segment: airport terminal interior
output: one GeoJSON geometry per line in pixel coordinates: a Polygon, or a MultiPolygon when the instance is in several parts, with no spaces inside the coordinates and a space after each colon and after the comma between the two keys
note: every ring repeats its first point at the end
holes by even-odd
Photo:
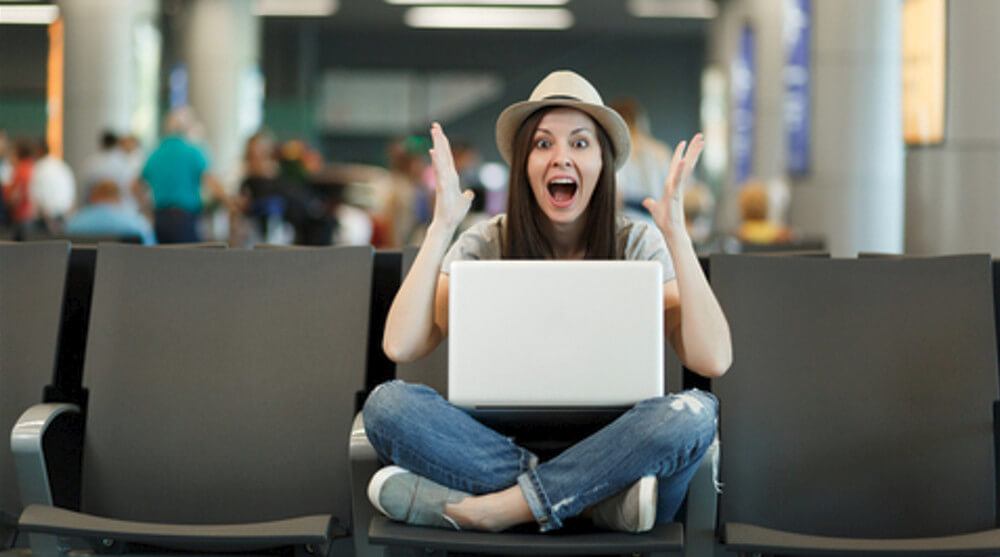
{"type": "Polygon", "coordinates": [[[0,551],[3,555],[166,554],[321,555],[1000,555],[1000,65],[999,0],[0,0],[0,427],[12,442],[0,451],[0,551]]]}

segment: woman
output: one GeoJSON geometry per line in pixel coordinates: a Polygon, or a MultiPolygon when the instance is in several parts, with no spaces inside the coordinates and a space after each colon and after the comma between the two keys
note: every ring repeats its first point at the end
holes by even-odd
{"type": "MultiPolygon", "coordinates": [[[[615,217],[615,171],[629,157],[629,130],[618,114],[604,105],[597,91],[579,75],[564,70],[545,77],[528,100],[508,107],[497,121],[497,142],[501,153],[511,165],[508,213],[470,228],[448,251],[452,235],[470,207],[472,193],[460,191],[447,139],[438,123],[431,126],[433,163],[438,178],[434,215],[426,238],[389,312],[383,346],[389,357],[398,362],[415,360],[430,352],[448,334],[448,264],[457,259],[658,259],[664,266],[665,332],[683,363],[708,378],[722,375],[732,361],[728,326],[697,261],[684,224],[681,185],[690,174],[704,145],[700,134],[676,149],[660,203],[648,198],[644,204],[660,229],[615,217]]],[[[395,381],[376,388],[363,408],[366,432],[381,459],[396,463],[376,473],[369,486],[369,497],[377,508],[391,518],[413,524],[493,531],[535,521],[543,532],[561,527],[564,519],[587,512],[599,526],[625,531],[647,531],[656,522],[672,521],[698,463],[715,436],[716,400],[707,393],[692,391],[641,402],[611,424],[543,464],[533,454],[477,422],[426,387],[395,381]]]]}

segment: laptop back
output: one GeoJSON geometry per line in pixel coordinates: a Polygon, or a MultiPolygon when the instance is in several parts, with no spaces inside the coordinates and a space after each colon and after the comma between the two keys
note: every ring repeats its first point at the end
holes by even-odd
{"type": "Polygon", "coordinates": [[[664,394],[663,347],[662,266],[656,262],[612,261],[478,261],[454,263],[451,268],[449,314],[449,399],[456,405],[468,408],[515,408],[626,407],[644,399],[664,394]]]}

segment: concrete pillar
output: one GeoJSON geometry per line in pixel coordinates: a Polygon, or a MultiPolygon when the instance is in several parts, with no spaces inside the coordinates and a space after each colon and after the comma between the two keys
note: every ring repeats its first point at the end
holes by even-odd
{"type": "Polygon", "coordinates": [[[1000,67],[991,55],[1000,48],[1000,36],[995,32],[1000,20],[1000,3],[990,0],[964,0],[960,2],[949,2],[947,39],[948,59],[946,124],[944,142],[936,146],[911,148],[906,155],[907,218],[906,229],[906,252],[921,254],[939,254],[969,252],[988,252],[1000,257],[1000,162],[1000,112],[996,108],[996,100],[1000,94],[1000,67]]]}
{"type": "Polygon", "coordinates": [[[260,37],[258,18],[251,13],[252,3],[245,0],[199,0],[188,2],[183,51],[188,70],[189,100],[204,128],[206,142],[212,161],[212,171],[232,191],[237,185],[244,142],[261,123],[262,100],[261,83],[257,81],[260,37]]]}
{"type": "MultiPolygon", "coordinates": [[[[786,163],[785,135],[783,126],[784,94],[784,53],[782,34],[784,0],[726,0],[721,6],[720,14],[712,23],[709,33],[708,62],[724,69],[730,81],[733,62],[737,52],[739,36],[744,25],[749,25],[753,31],[755,44],[755,56],[754,123],[751,177],[767,181],[784,178],[786,163]]],[[[734,173],[730,172],[720,200],[718,226],[725,231],[735,229],[739,223],[739,215],[736,201],[738,184],[734,183],[734,173]]],[[[733,150],[729,148],[730,166],[733,162],[733,150]]]]}
{"type": "Polygon", "coordinates": [[[793,186],[790,223],[799,230],[825,236],[832,253],[837,256],[849,256],[861,251],[901,253],[903,249],[904,221],[904,157],[901,110],[901,4],[893,1],[847,0],[825,1],[813,1],[813,83],[812,174],[793,186]]]}
{"type": "Polygon", "coordinates": [[[60,0],[59,5],[65,25],[65,67],[64,132],[65,160],[79,173],[87,158],[98,149],[98,139],[101,131],[108,128],[121,133],[135,131],[137,111],[149,104],[149,99],[144,99],[139,81],[143,63],[136,59],[138,30],[147,27],[153,21],[159,5],[158,0],[60,0]]]}

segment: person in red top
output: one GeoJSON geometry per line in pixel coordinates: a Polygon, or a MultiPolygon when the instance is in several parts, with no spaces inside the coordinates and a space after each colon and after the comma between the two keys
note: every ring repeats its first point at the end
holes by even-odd
{"type": "Polygon", "coordinates": [[[21,234],[33,225],[37,215],[36,208],[31,198],[30,191],[30,184],[34,163],[34,159],[30,143],[26,141],[19,141],[15,149],[11,179],[8,183],[3,185],[3,193],[11,218],[12,223],[17,234],[21,234]]]}

